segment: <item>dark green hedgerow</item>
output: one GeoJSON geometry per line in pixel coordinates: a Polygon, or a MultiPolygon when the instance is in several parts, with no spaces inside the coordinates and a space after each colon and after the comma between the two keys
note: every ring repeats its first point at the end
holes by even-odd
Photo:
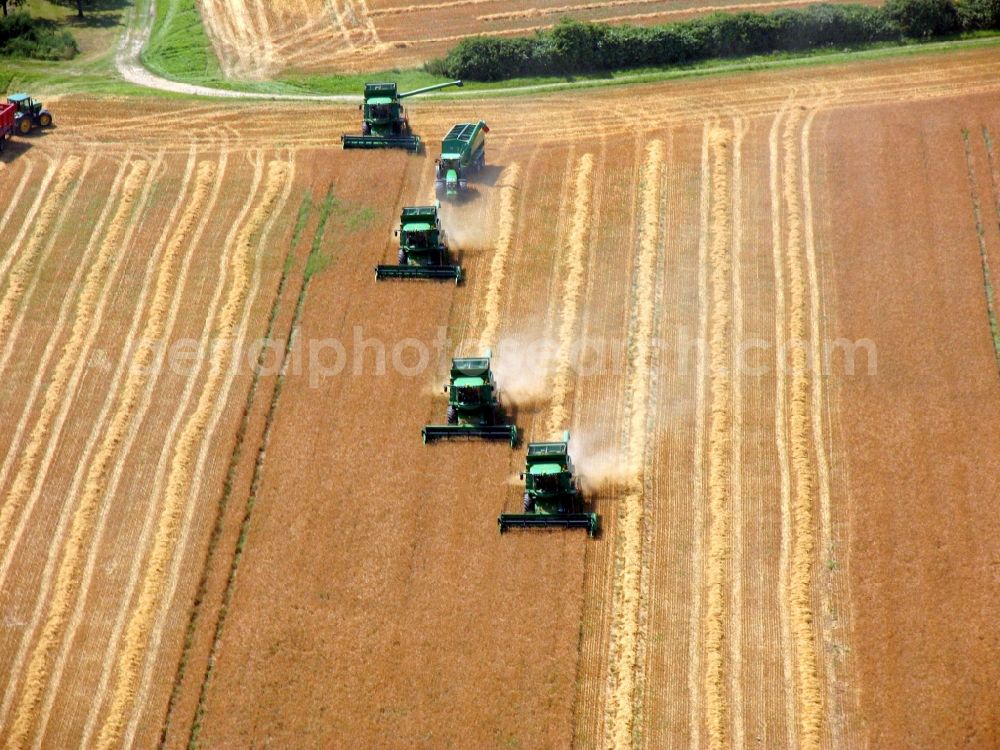
{"type": "Polygon", "coordinates": [[[0,56],[32,58],[50,60],[72,59],[79,51],[76,41],[68,31],[61,29],[52,21],[32,17],[24,12],[16,12],[6,16],[0,16],[0,56]]]}
{"type": "Polygon", "coordinates": [[[856,46],[888,41],[919,40],[959,33],[1000,28],[1000,0],[890,0],[883,6],[818,4],[796,9],[782,9],[769,13],[746,12],[731,14],[718,13],[701,18],[653,27],[614,26],[563,19],[551,29],[525,38],[474,37],[461,41],[443,58],[427,64],[428,71],[453,78],[489,81],[525,76],[566,75],[642,67],[679,65],[707,59],[736,57],[837,46],[856,46]]]}

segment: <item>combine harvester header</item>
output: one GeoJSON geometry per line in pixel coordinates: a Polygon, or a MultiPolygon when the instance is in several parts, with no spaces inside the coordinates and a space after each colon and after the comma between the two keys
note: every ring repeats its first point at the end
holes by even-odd
{"type": "Polygon", "coordinates": [[[449,252],[438,214],[439,204],[425,206],[403,207],[400,218],[400,227],[396,233],[399,237],[398,265],[377,265],[375,271],[377,280],[388,278],[454,280],[457,285],[462,277],[460,266],[449,264],[449,252]]]}
{"type": "Polygon", "coordinates": [[[563,442],[530,443],[527,450],[526,469],[520,476],[526,481],[523,502],[523,514],[501,513],[498,518],[500,534],[512,528],[585,528],[592,537],[600,531],[598,514],[583,512],[583,505],[573,472],[573,466],[568,451],[569,431],[563,433],[563,442]]]}
{"type": "Polygon", "coordinates": [[[500,424],[501,414],[499,395],[491,369],[491,351],[485,357],[471,358],[453,358],[449,384],[443,388],[450,395],[445,425],[426,425],[421,432],[425,443],[443,439],[463,438],[508,441],[513,448],[517,443],[518,432],[515,425],[500,424]]]}
{"type": "Polygon", "coordinates": [[[401,101],[405,98],[452,86],[463,86],[461,79],[426,87],[398,94],[396,82],[376,83],[366,83],[364,91],[364,103],[358,107],[363,112],[361,135],[341,135],[343,149],[374,148],[403,148],[415,153],[421,150],[421,139],[411,133],[409,121],[401,101]]]}
{"type": "Polygon", "coordinates": [[[449,197],[456,197],[467,189],[470,176],[482,170],[485,165],[485,136],[489,131],[489,127],[481,120],[476,123],[461,123],[453,126],[442,141],[441,154],[436,167],[436,189],[439,195],[443,194],[449,197]]]}

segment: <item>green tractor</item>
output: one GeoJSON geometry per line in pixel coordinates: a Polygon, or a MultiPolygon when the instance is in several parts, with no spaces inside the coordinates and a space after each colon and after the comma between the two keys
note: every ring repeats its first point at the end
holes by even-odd
{"type": "Polygon", "coordinates": [[[485,166],[485,134],[489,132],[489,127],[481,120],[476,123],[461,123],[453,126],[442,141],[441,154],[436,167],[436,191],[438,196],[457,197],[467,190],[470,176],[482,170],[485,166]]]}
{"type": "Polygon", "coordinates": [[[449,395],[449,403],[446,414],[447,425],[427,425],[422,430],[423,441],[427,443],[441,439],[462,438],[479,438],[489,440],[508,440],[512,448],[516,445],[518,433],[515,425],[499,424],[501,413],[499,395],[490,366],[491,352],[487,351],[486,357],[470,358],[453,358],[449,384],[443,388],[449,395]]]}
{"type": "Polygon", "coordinates": [[[449,264],[449,252],[445,240],[445,233],[438,216],[439,204],[425,206],[403,207],[400,219],[400,228],[395,232],[399,238],[398,265],[377,265],[375,269],[376,280],[389,278],[408,279],[453,279],[457,285],[462,279],[461,266],[449,264]]]}
{"type": "Polygon", "coordinates": [[[412,134],[407,116],[400,99],[421,94],[451,86],[463,86],[462,80],[457,80],[430,86],[407,92],[398,93],[396,82],[380,83],[366,83],[364,91],[364,103],[358,107],[363,112],[361,135],[341,135],[343,149],[374,148],[402,148],[415,153],[421,150],[420,138],[412,134]]]}
{"type": "Polygon", "coordinates": [[[42,103],[35,101],[28,95],[24,93],[17,93],[8,97],[8,103],[16,105],[15,120],[15,131],[21,135],[27,135],[36,127],[46,128],[52,125],[53,121],[51,113],[43,107],[42,103]]]}
{"type": "Polygon", "coordinates": [[[595,536],[599,530],[599,518],[597,514],[583,511],[583,505],[573,472],[572,462],[568,452],[569,432],[564,432],[562,442],[533,443],[528,444],[525,472],[520,477],[526,481],[523,502],[523,514],[501,513],[498,518],[499,530],[501,534],[511,528],[537,528],[541,527],[586,528],[590,536],[595,536]]]}

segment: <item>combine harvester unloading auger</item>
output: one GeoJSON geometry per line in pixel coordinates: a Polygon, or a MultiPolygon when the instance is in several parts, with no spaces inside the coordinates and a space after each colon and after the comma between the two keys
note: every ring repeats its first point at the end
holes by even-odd
{"type": "Polygon", "coordinates": [[[400,148],[416,153],[422,149],[420,137],[412,134],[408,118],[400,99],[452,86],[463,86],[461,79],[401,93],[397,92],[396,82],[380,83],[366,83],[364,91],[364,103],[358,107],[363,112],[361,135],[342,134],[341,139],[343,149],[400,148]]]}
{"type": "Polygon", "coordinates": [[[453,358],[449,385],[444,386],[449,398],[445,425],[427,425],[422,430],[423,439],[425,443],[443,439],[465,438],[470,439],[507,440],[513,448],[516,444],[518,435],[516,426],[499,423],[502,416],[499,395],[490,366],[491,351],[483,358],[453,358]]]}
{"type": "Polygon", "coordinates": [[[454,280],[457,285],[462,279],[461,266],[449,264],[449,251],[445,241],[445,234],[438,215],[439,205],[403,207],[400,219],[400,227],[396,233],[399,237],[398,265],[377,265],[375,269],[376,280],[389,278],[404,279],[423,279],[454,280]]]}
{"type": "Polygon", "coordinates": [[[573,471],[572,462],[568,452],[569,431],[563,433],[563,442],[530,443],[527,450],[526,471],[520,475],[525,481],[523,514],[501,513],[498,518],[499,530],[501,534],[512,528],[585,528],[590,536],[595,536],[599,530],[599,518],[597,514],[583,511],[583,504],[573,471]]]}

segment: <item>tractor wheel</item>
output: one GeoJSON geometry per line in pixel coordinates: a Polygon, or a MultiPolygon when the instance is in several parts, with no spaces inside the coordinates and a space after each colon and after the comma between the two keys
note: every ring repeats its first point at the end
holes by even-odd
{"type": "Polygon", "coordinates": [[[408,259],[406,251],[400,248],[398,255],[398,264],[402,266],[407,265],[408,259]]]}
{"type": "Polygon", "coordinates": [[[30,116],[24,116],[19,120],[18,125],[18,131],[21,135],[25,135],[29,134],[32,129],[32,124],[30,116]]]}
{"type": "Polygon", "coordinates": [[[39,116],[39,125],[44,128],[48,127],[52,125],[52,117],[50,113],[43,111],[39,116]]]}
{"type": "Polygon", "coordinates": [[[523,498],[523,508],[524,512],[529,513],[534,512],[534,503],[529,493],[525,491],[523,498]]]}
{"type": "Polygon", "coordinates": [[[449,425],[453,425],[457,424],[458,420],[458,416],[457,411],[455,407],[449,404],[446,414],[446,420],[449,425]]]}

